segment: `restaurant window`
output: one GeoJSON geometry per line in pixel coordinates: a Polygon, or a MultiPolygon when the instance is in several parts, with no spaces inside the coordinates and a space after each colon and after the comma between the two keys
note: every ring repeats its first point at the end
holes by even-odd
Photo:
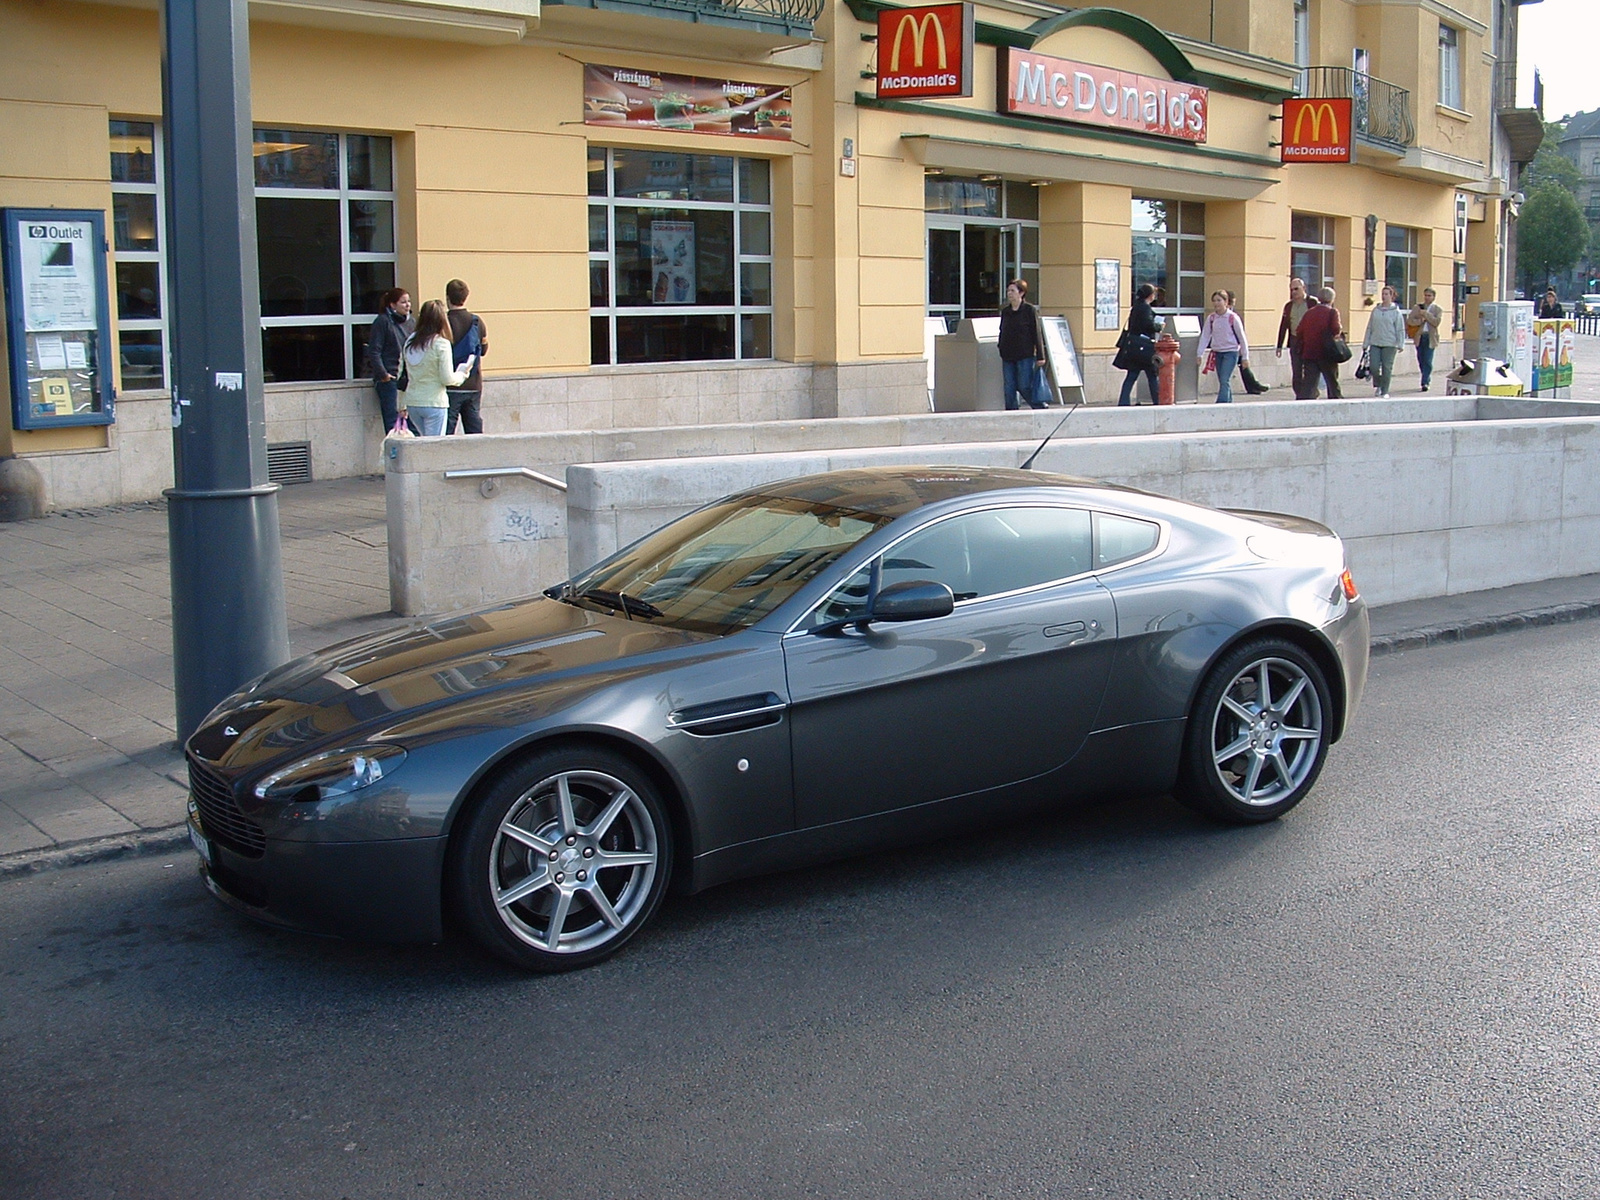
{"type": "Polygon", "coordinates": [[[160,128],[155,122],[112,119],[109,123],[112,208],[112,241],[121,383],[124,392],[165,388],[167,375],[165,241],[160,128]]]}
{"type": "Polygon", "coordinates": [[[773,228],[771,168],[768,160],[654,150],[591,148],[588,155],[591,312],[591,362],[598,364],[773,358],[773,228]]]}
{"type": "Polygon", "coordinates": [[[1036,305],[1043,302],[1040,286],[1040,203],[1038,187],[1030,182],[1003,180],[997,177],[961,177],[930,173],[925,178],[927,285],[927,315],[945,317],[948,326],[961,317],[994,316],[1005,301],[1005,285],[1014,277],[1028,283],[1028,300],[1036,305]]]}
{"type": "Polygon", "coordinates": [[[1134,197],[1132,203],[1132,260],[1134,288],[1149,282],[1158,290],[1153,306],[1158,312],[1202,313],[1206,308],[1206,285],[1205,204],[1167,199],[1134,197]]]}
{"type": "Polygon", "coordinates": [[[397,257],[393,143],[391,137],[260,127],[254,131],[254,165],[264,376],[266,382],[345,379],[361,375],[366,339],[383,293],[396,285],[397,257]]]}
{"type": "Polygon", "coordinates": [[[1439,104],[1459,110],[1463,109],[1460,57],[1459,33],[1455,28],[1441,23],[1439,27],[1439,104]]]}
{"type": "Polygon", "coordinates": [[[1417,304],[1418,230],[1391,224],[1386,227],[1385,283],[1396,290],[1397,300],[1401,307],[1409,308],[1417,304]]]}
{"type": "Polygon", "coordinates": [[[1290,278],[1301,278],[1310,292],[1335,284],[1333,218],[1294,212],[1291,216],[1290,251],[1290,278]]]}

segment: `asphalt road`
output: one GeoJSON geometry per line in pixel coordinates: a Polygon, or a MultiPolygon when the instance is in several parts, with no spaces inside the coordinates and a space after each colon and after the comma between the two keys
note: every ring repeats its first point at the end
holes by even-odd
{"type": "Polygon", "coordinates": [[[1363,712],[1306,803],[1272,827],[1229,831],[1198,822],[1166,799],[1074,812],[974,837],[670,900],[654,928],[611,964],[566,977],[520,978],[462,949],[368,947],[274,933],[230,915],[201,891],[188,855],[75,868],[0,885],[0,1197],[128,1197],[1074,1197],[1562,1197],[1600,1195],[1600,881],[1600,622],[1531,631],[1377,660],[1363,712]]]}

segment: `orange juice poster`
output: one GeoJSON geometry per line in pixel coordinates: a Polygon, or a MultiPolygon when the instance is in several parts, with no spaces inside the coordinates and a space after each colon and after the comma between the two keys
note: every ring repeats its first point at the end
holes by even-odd
{"type": "Polygon", "coordinates": [[[1542,319],[1534,321],[1534,365],[1532,390],[1536,392],[1554,391],[1559,388],[1571,387],[1573,379],[1573,351],[1575,343],[1575,321],[1568,319],[1542,319]]]}

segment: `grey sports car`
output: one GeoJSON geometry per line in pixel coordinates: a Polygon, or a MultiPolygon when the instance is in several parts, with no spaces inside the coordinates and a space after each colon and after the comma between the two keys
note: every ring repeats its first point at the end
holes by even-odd
{"type": "Polygon", "coordinates": [[[843,471],[752,488],[685,516],[545,594],[336,646],[279,667],[222,702],[188,742],[192,834],[210,890],[253,916],[307,930],[383,940],[437,940],[453,925],[501,958],[540,971],[585,966],[615,952],[647,923],[670,883],[683,890],[960,830],[1090,794],[1166,792],[1224,822],[1276,819],[1305,797],[1360,699],[1368,663],[1369,624],[1336,535],[1311,521],[1265,513],[1220,511],[1132,490],[1036,472],[929,467],[843,471]]]}

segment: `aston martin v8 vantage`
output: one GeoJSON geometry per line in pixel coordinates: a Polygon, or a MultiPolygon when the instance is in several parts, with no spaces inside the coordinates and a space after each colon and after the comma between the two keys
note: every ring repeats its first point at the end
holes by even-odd
{"type": "Polygon", "coordinates": [[[688,892],[746,876],[986,825],[1080,796],[1167,793],[1217,820],[1249,824],[1281,817],[1308,793],[1360,700],[1368,663],[1369,621],[1336,535],[1295,516],[1213,509],[1120,487],[1029,471],[927,467],[842,471],[760,486],[701,507],[541,595],[344,643],[281,666],[227,698],[189,739],[190,829],[207,886],[221,899],[261,919],[307,930],[368,939],[433,941],[458,928],[492,953],[532,970],[575,968],[614,953],[646,925],[670,884],[688,892]]]}

